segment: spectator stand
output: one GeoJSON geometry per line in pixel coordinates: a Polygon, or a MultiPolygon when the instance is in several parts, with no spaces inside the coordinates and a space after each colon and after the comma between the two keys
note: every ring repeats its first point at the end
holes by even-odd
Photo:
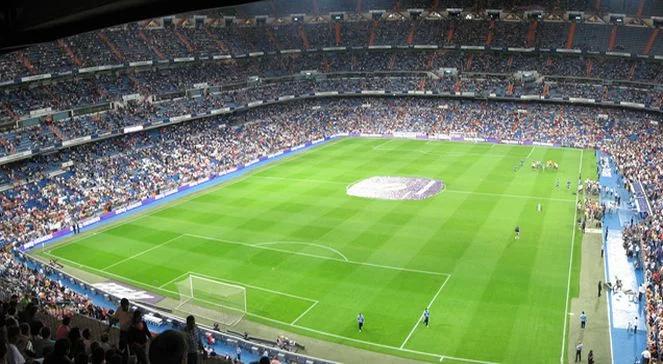
{"type": "MultiPolygon", "coordinates": [[[[264,353],[268,353],[270,357],[277,357],[285,359],[287,363],[331,364],[335,362],[288,351],[264,344],[272,341],[268,340],[258,340],[250,341],[238,335],[219,331],[211,327],[198,323],[204,336],[203,340],[206,351],[213,351],[216,356],[234,358],[237,346],[242,347],[242,362],[257,362],[264,353]],[[213,345],[207,340],[209,334],[215,339],[213,345]]],[[[113,310],[117,308],[122,298],[111,293],[102,291],[96,288],[91,284],[70,275],[58,269],[52,265],[47,266],[40,262],[17,252],[17,259],[30,269],[45,272],[47,278],[60,283],[65,287],[92,301],[94,305],[107,310],[113,310]]],[[[158,334],[170,329],[181,330],[185,327],[186,318],[174,316],[156,309],[150,305],[133,301],[133,309],[141,309],[144,313],[143,318],[148,325],[152,333],[158,334]]],[[[109,326],[109,321],[102,321],[99,326],[109,326]]]]}
{"type": "Polygon", "coordinates": [[[607,207],[603,220],[603,231],[605,274],[604,281],[615,289],[606,288],[606,299],[608,303],[612,357],[614,363],[629,363],[638,358],[647,345],[646,302],[644,296],[639,302],[638,297],[639,287],[645,284],[640,255],[635,253],[630,258],[624,251],[624,230],[632,223],[639,223],[640,219],[630,194],[624,187],[624,178],[619,174],[612,159],[608,156],[599,151],[596,158],[603,164],[599,180],[601,187],[600,202],[607,207]],[[638,317],[637,332],[632,331],[634,317],[638,317]],[[621,281],[621,288],[617,289],[617,280],[621,281]],[[619,196],[619,205],[615,196],[619,196]]]}

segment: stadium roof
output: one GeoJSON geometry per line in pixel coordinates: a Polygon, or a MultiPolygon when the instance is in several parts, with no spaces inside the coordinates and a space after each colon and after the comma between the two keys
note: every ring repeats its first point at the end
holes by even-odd
{"type": "Polygon", "coordinates": [[[123,23],[195,10],[233,5],[250,2],[246,0],[6,0],[0,2],[0,51],[5,52],[42,42],[50,41],[70,35],[123,23]]]}

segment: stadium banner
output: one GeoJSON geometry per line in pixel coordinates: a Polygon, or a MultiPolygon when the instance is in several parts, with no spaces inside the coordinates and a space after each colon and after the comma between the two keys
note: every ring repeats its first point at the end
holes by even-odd
{"type": "Polygon", "coordinates": [[[269,157],[267,156],[262,156],[257,159],[260,161],[264,161],[269,159],[269,157]]]}
{"type": "Polygon", "coordinates": [[[279,102],[280,101],[293,99],[296,97],[293,95],[286,95],[278,97],[279,102]]]}
{"type": "Polygon", "coordinates": [[[488,137],[490,138],[484,138],[484,141],[490,143],[494,143],[499,144],[501,141],[499,139],[492,137],[488,137]]]}
{"type": "Polygon", "coordinates": [[[290,152],[298,150],[303,148],[307,145],[303,144],[299,144],[301,145],[298,145],[294,147],[290,148],[290,152]]]}
{"type": "Polygon", "coordinates": [[[191,119],[192,115],[190,114],[184,114],[186,115],[182,115],[174,117],[169,118],[169,121],[173,123],[180,122],[186,120],[191,119]]]}
{"type": "Polygon", "coordinates": [[[367,49],[390,49],[394,48],[390,45],[372,45],[367,47],[369,48],[367,49]]]}
{"type": "Polygon", "coordinates": [[[508,47],[507,49],[508,51],[517,52],[532,52],[536,49],[535,48],[531,47],[530,48],[512,47],[508,47]]]}
{"type": "MultiPolygon", "coordinates": [[[[267,157],[270,158],[270,159],[283,154],[283,151],[279,151],[279,152],[268,155],[267,157]]],[[[223,174],[227,172],[223,171],[225,172],[221,174],[223,174]]]]}
{"type": "Polygon", "coordinates": [[[654,59],[659,60],[663,60],[663,55],[654,55],[654,59]]]}
{"type": "Polygon", "coordinates": [[[394,137],[399,138],[408,138],[412,139],[417,138],[419,134],[416,132],[394,132],[393,135],[394,137]]]}
{"type": "Polygon", "coordinates": [[[465,141],[465,138],[461,136],[451,136],[449,140],[456,141],[465,141]]]}
{"type": "Polygon", "coordinates": [[[358,136],[365,137],[382,137],[382,134],[370,133],[359,133],[358,136]]]}
{"type": "Polygon", "coordinates": [[[301,53],[301,49],[287,49],[279,51],[282,54],[299,53],[301,53]]]}
{"type": "Polygon", "coordinates": [[[98,66],[91,66],[93,67],[89,67],[79,68],[78,71],[80,73],[85,73],[96,72],[100,70],[100,67],[98,66]]]}
{"type": "Polygon", "coordinates": [[[195,58],[193,57],[178,57],[173,59],[173,62],[177,63],[182,62],[190,62],[195,61],[195,58]]]}
{"type": "Polygon", "coordinates": [[[348,48],[344,47],[323,47],[322,50],[325,51],[338,51],[345,50],[348,48]]]}
{"type": "Polygon", "coordinates": [[[123,133],[126,134],[136,132],[143,130],[143,125],[136,125],[134,126],[126,127],[123,129],[123,133]]]}
{"type": "Polygon", "coordinates": [[[4,164],[13,161],[31,156],[33,154],[32,151],[25,151],[17,153],[8,156],[0,157],[0,164],[4,164]]]}
{"type": "Polygon", "coordinates": [[[221,109],[215,109],[210,111],[209,113],[210,115],[223,114],[231,112],[229,107],[225,107],[221,109]]]}
{"type": "Polygon", "coordinates": [[[138,93],[135,93],[131,94],[123,95],[122,98],[123,101],[138,100],[140,99],[140,94],[138,93]]]}
{"type": "Polygon", "coordinates": [[[501,142],[504,144],[518,145],[521,144],[519,141],[513,140],[502,140],[501,142]]]}
{"type": "Polygon", "coordinates": [[[385,91],[383,90],[363,90],[359,93],[363,94],[374,95],[384,95],[385,93],[385,91]]]}
{"type": "Polygon", "coordinates": [[[26,82],[38,80],[48,79],[52,77],[50,73],[45,73],[47,74],[42,74],[29,76],[21,77],[20,80],[22,82],[26,82]]]}
{"type": "Polygon", "coordinates": [[[61,169],[57,169],[59,170],[55,170],[48,173],[47,176],[50,178],[56,177],[65,173],[67,172],[61,169]]]}
{"type": "Polygon", "coordinates": [[[606,50],[605,55],[612,56],[628,57],[629,58],[631,57],[631,53],[621,52],[607,51],[606,50]]]}
{"type": "Polygon", "coordinates": [[[24,251],[33,247],[39,244],[47,241],[55,237],[52,233],[51,233],[31,241],[27,243],[22,245],[20,248],[23,252],[24,251]]]}
{"type": "Polygon", "coordinates": [[[553,145],[553,143],[541,142],[534,142],[531,144],[539,146],[543,146],[552,147],[553,145]]]}
{"type": "Polygon", "coordinates": [[[315,91],[314,96],[327,96],[338,95],[338,91],[324,91],[322,92],[316,92],[315,91]]]}
{"type": "Polygon", "coordinates": [[[265,53],[261,51],[257,51],[259,52],[251,52],[247,55],[250,57],[257,57],[264,56],[265,53]]]}
{"type": "Polygon", "coordinates": [[[131,204],[130,204],[120,208],[114,210],[115,214],[121,214],[128,211],[132,210],[143,205],[143,203],[141,202],[136,202],[131,204]]]}
{"type": "Polygon", "coordinates": [[[526,141],[521,141],[521,144],[524,145],[533,145],[533,141],[529,140],[524,140],[526,141]]]}
{"type": "Polygon", "coordinates": [[[487,48],[484,46],[475,46],[461,45],[460,47],[461,49],[474,50],[484,50],[487,48]]]}
{"type": "Polygon", "coordinates": [[[593,99],[583,98],[579,98],[569,97],[568,100],[569,102],[574,103],[595,103],[595,100],[593,99]]]}
{"type": "Polygon", "coordinates": [[[43,108],[32,110],[29,113],[30,117],[37,117],[49,114],[53,112],[52,108],[50,107],[45,107],[47,108],[43,108]]]}
{"type": "Polygon", "coordinates": [[[172,189],[155,195],[154,199],[155,201],[171,195],[179,191],[176,189],[172,189]]]}
{"type": "Polygon", "coordinates": [[[540,100],[541,98],[541,96],[537,95],[522,95],[521,94],[520,99],[525,100],[540,100]]]}
{"type": "Polygon", "coordinates": [[[263,100],[259,100],[257,101],[253,101],[248,103],[247,105],[249,108],[261,105],[262,103],[263,105],[263,100]]]}
{"type": "Polygon", "coordinates": [[[231,57],[233,56],[225,54],[227,55],[215,55],[211,58],[214,60],[229,59],[233,58],[231,57]]]}
{"type": "Polygon", "coordinates": [[[427,134],[417,134],[416,139],[427,139],[429,138],[427,134]]]}
{"type": "Polygon", "coordinates": [[[153,61],[149,60],[147,61],[139,61],[129,62],[129,64],[127,64],[131,67],[144,66],[152,65],[153,63],[153,61]]]}
{"type": "MultiPolygon", "coordinates": [[[[102,217],[98,216],[93,218],[87,219],[80,223],[81,227],[83,227],[91,225],[102,220],[102,217]]],[[[108,218],[115,215],[115,213],[114,212],[109,215],[104,215],[103,219],[104,218],[108,218]]]]}
{"type": "Polygon", "coordinates": [[[582,53],[580,49],[572,49],[560,48],[556,48],[555,51],[559,53],[574,53],[578,54],[582,53]]]}
{"type": "Polygon", "coordinates": [[[414,45],[413,48],[416,49],[438,49],[438,46],[436,45],[414,45]]]}
{"type": "Polygon", "coordinates": [[[620,105],[625,106],[636,108],[645,108],[645,105],[641,103],[637,103],[629,102],[621,101],[623,102],[619,102],[620,105]]]}

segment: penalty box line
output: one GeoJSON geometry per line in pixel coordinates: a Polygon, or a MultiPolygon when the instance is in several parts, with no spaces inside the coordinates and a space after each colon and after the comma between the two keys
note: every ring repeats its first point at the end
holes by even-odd
{"type": "MultiPolygon", "coordinates": [[[[405,339],[400,346],[400,349],[403,349],[421,322],[422,317],[423,313],[417,319],[416,323],[415,324],[405,339]]],[[[451,276],[447,276],[447,277],[440,287],[438,289],[427,306],[427,308],[430,308],[433,304],[447,283],[451,276]]]]}
{"type": "MultiPolygon", "coordinates": [[[[438,358],[440,362],[447,359],[477,364],[499,364],[495,362],[478,360],[469,358],[465,358],[420,351],[367,341],[348,337],[327,332],[296,324],[296,320],[290,323],[246,311],[246,315],[285,326],[291,327],[325,336],[362,344],[374,347],[414,354],[431,357],[438,358]]],[[[102,275],[111,276],[121,281],[132,283],[140,287],[144,287],[151,288],[157,291],[170,293],[178,296],[180,292],[176,292],[167,289],[158,287],[142,282],[137,281],[123,276],[88,266],[45,252],[45,254],[69,263],[76,267],[84,268],[84,269],[97,272],[102,275]]],[[[313,308],[309,307],[308,311],[313,308]]]]}

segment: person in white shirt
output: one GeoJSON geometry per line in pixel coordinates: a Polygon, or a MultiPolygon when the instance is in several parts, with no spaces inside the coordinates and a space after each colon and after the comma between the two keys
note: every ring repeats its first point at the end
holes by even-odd
{"type": "Polygon", "coordinates": [[[7,358],[7,364],[23,364],[27,361],[25,359],[16,345],[18,341],[20,335],[20,331],[19,327],[15,326],[9,326],[7,329],[7,351],[8,349],[6,360],[7,358]]]}

